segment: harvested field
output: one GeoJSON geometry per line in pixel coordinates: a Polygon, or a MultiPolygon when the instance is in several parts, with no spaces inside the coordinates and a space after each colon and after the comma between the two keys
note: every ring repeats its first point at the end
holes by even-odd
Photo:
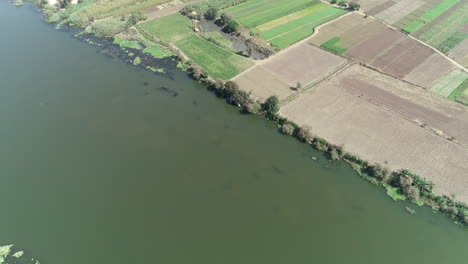
{"type": "Polygon", "coordinates": [[[342,58],[308,44],[302,44],[272,58],[261,66],[266,69],[289,85],[293,87],[299,82],[305,86],[315,81],[316,81],[342,64],[346,62],[346,60],[342,58]]]}
{"type": "Polygon", "coordinates": [[[368,9],[367,14],[374,16],[379,13],[384,11],[388,9],[397,3],[394,1],[386,1],[378,5],[373,7],[373,8],[368,9]]]}
{"type": "Polygon", "coordinates": [[[295,87],[299,81],[304,87],[322,78],[332,72],[346,62],[347,60],[306,43],[304,43],[290,49],[267,60],[244,73],[234,78],[239,84],[241,89],[252,92],[255,96],[264,99],[272,95],[276,95],[283,99],[295,92],[289,87],[295,87]]]}
{"type": "Polygon", "coordinates": [[[276,95],[281,100],[285,98],[294,93],[290,86],[282,81],[278,78],[262,67],[258,66],[240,75],[235,77],[233,80],[237,82],[240,88],[248,92],[252,92],[253,95],[257,97],[261,100],[264,100],[273,95],[276,95]]]}
{"type": "Polygon", "coordinates": [[[456,67],[448,60],[439,54],[435,53],[405,76],[403,80],[425,87],[430,87],[440,78],[456,67]]]}
{"type": "Polygon", "coordinates": [[[448,56],[452,58],[459,63],[465,67],[468,67],[468,39],[465,39],[463,42],[449,52],[448,56]]]}
{"type": "Polygon", "coordinates": [[[435,53],[432,49],[410,38],[407,38],[402,41],[398,43],[391,48],[386,51],[376,59],[370,62],[370,65],[397,78],[403,78],[432,55],[435,53]]]}
{"type": "Polygon", "coordinates": [[[369,61],[383,52],[387,49],[391,47],[401,39],[405,36],[403,34],[390,28],[386,28],[386,29],[374,35],[368,39],[356,46],[348,50],[347,55],[357,59],[364,62],[368,62],[369,61]]]}
{"type": "Polygon", "coordinates": [[[374,16],[384,21],[389,24],[393,24],[395,23],[406,16],[420,8],[425,4],[425,2],[421,0],[402,0],[393,5],[381,12],[380,12],[374,16]]]}
{"type": "Polygon", "coordinates": [[[457,89],[467,78],[468,80],[468,74],[462,70],[456,69],[451,72],[442,78],[431,87],[431,91],[445,97],[449,97],[455,89],[457,89]]]}
{"type": "Polygon", "coordinates": [[[312,37],[309,42],[314,45],[319,46],[331,39],[338,36],[343,39],[341,35],[344,33],[353,29],[362,27],[367,21],[374,21],[372,20],[366,20],[360,15],[356,13],[351,14],[343,17],[329,24],[322,27],[319,33],[312,37]]]}
{"type": "Polygon", "coordinates": [[[468,141],[468,108],[452,102],[428,92],[366,68],[355,65],[328,81],[323,82],[313,89],[307,91],[297,99],[282,107],[281,114],[299,124],[312,127],[312,132],[318,135],[327,135],[326,139],[335,144],[344,144],[345,149],[372,161],[388,165],[392,170],[407,168],[435,183],[437,192],[449,195],[456,194],[458,199],[468,202],[468,151],[467,145],[468,141]],[[435,133],[432,129],[440,130],[448,136],[455,136],[461,144],[450,141],[435,133]],[[427,124],[422,128],[422,123],[427,124]]]}

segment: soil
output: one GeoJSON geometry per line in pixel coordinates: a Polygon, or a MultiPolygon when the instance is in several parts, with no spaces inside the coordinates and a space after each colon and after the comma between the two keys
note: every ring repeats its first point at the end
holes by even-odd
{"type": "Polygon", "coordinates": [[[437,53],[435,53],[405,76],[404,80],[408,81],[415,84],[422,86],[426,88],[430,88],[436,81],[456,67],[448,60],[444,57],[437,53]]]}
{"type": "Polygon", "coordinates": [[[390,28],[386,28],[386,29],[376,34],[360,44],[350,49],[346,54],[347,55],[357,59],[364,62],[367,62],[378,55],[383,51],[390,47],[399,41],[404,35],[397,31],[390,28]]]}

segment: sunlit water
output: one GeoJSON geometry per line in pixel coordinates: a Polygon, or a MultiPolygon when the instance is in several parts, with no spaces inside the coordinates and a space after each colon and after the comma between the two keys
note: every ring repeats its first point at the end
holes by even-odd
{"type": "Polygon", "coordinates": [[[274,124],[257,117],[239,114],[238,109],[217,98],[177,69],[167,69],[167,77],[156,75],[100,54],[101,48],[84,43],[44,22],[36,8],[30,3],[18,9],[4,0],[0,0],[0,199],[1,203],[0,228],[0,244],[13,243],[35,256],[44,264],[118,264],[141,263],[180,264],[280,264],[331,263],[335,264],[398,263],[454,264],[468,262],[468,231],[426,208],[416,208],[416,215],[410,215],[403,209],[408,204],[392,202],[381,189],[365,182],[344,163],[331,163],[320,153],[293,139],[278,133],[274,124]],[[160,90],[161,85],[177,92],[178,96],[160,90]]]}

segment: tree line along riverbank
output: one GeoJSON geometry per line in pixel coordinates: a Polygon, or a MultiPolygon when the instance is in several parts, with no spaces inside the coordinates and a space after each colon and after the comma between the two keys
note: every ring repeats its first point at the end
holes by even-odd
{"type": "MultiPolygon", "coordinates": [[[[248,1],[245,0],[234,1],[226,7],[226,1],[214,0],[191,5],[180,14],[176,12],[167,25],[163,23],[155,26],[143,23],[146,17],[143,10],[154,5],[163,5],[171,2],[160,0],[149,0],[135,5],[126,0],[97,2],[90,0],[81,0],[76,5],[61,0],[57,6],[50,6],[46,0],[34,2],[42,9],[47,20],[60,26],[67,25],[84,29],[83,34],[93,34],[101,38],[110,39],[117,45],[121,46],[129,57],[133,57],[132,63],[136,65],[145,64],[145,60],[142,55],[134,56],[143,53],[156,59],[170,58],[173,54],[179,59],[179,66],[199,82],[204,84],[219,97],[225,98],[227,102],[239,106],[244,113],[257,114],[277,123],[280,132],[293,137],[319,150],[327,152],[330,158],[334,160],[342,159],[350,164],[366,180],[385,189],[394,200],[409,200],[419,205],[427,205],[451,218],[457,224],[468,225],[468,206],[452,197],[434,193],[434,184],[408,170],[391,171],[381,164],[373,164],[352,153],[347,152],[344,147],[335,145],[318,136],[313,135],[310,128],[298,125],[279,115],[280,103],[276,96],[272,96],[264,101],[259,101],[253,98],[250,93],[240,89],[236,82],[227,80],[249,67],[248,59],[241,59],[219,48],[218,44],[212,44],[217,40],[193,41],[202,39],[194,30],[197,26],[190,23],[186,16],[197,16],[204,12],[199,19],[224,20],[218,25],[230,34],[243,30],[237,21],[229,16],[223,17],[222,9],[248,1]],[[218,56],[214,56],[214,60],[228,57],[230,64],[222,63],[214,67],[231,66],[229,74],[219,73],[216,68],[206,68],[214,61],[203,57],[194,58],[197,51],[206,43],[219,50],[218,56]],[[156,35],[151,31],[158,30],[170,24],[167,35],[160,30],[156,35]],[[213,6],[206,5],[211,2],[213,6]]],[[[265,43],[258,41],[253,44],[258,49],[270,50],[265,43]]],[[[160,73],[164,69],[151,66],[144,66],[149,70],[160,73]]],[[[207,54],[210,50],[201,50],[207,54]]]]}

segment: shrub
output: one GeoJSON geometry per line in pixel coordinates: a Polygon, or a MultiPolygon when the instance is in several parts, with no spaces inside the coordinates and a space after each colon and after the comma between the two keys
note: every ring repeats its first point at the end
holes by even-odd
{"type": "Polygon", "coordinates": [[[313,137],[310,131],[310,128],[306,126],[303,126],[299,128],[296,134],[296,137],[300,140],[304,142],[311,142],[313,139],[313,137]]]}
{"type": "Polygon", "coordinates": [[[330,0],[331,5],[332,4],[336,4],[337,2],[337,0],[330,0]]]}
{"type": "Polygon", "coordinates": [[[226,25],[233,21],[232,17],[226,13],[222,13],[219,20],[219,23],[221,26],[226,25]]]}
{"type": "Polygon", "coordinates": [[[279,104],[279,100],[277,96],[271,96],[262,104],[262,108],[268,115],[272,115],[277,114],[280,108],[279,104]]]}
{"type": "Polygon", "coordinates": [[[212,7],[208,8],[204,15],[205,19],[210,20],[214,20],[218,15],[218,9],[215,8],[215,7],[212,7]]]}
{"type": "Polygon", "coordinates": [[[233,33],[237,31],[239,27],[239,24],[235,21],[233,20],[229,22],[223,29],[224,32],[227,33],[233,33]]]}
{"type": "Polygon", "coordinates": [[[281,132],[286,135],[293,135],[294,131],[295,131],[295,127],[291,124],[290,123],[286,123],[284,124],[283,124],[281,128],[281,132]]]}
{"type": "Polygon", "coordinates": [[[237,89],[234,93],[230,98],[232,103],[242,105],[240,106],[244,106],[248,104],[250,100],[250,94],[242,90],[237,89]]]}
{"type": "Polygon", "coordinates": [[[341,155],[338,152],[336,148],[332,148],[330,152],[330,156],[332,160],[337,160],[341,159],[341,155]]]}
{"type": "Polygon", "coordinates": [[[348,9],[352,11],[357,10],[361,9],[360,8],[360,5],[358,3],[354,2],[350,2],[348,6],[348,9]]]}
{"type": "Polygon", "coordinates": [[[91,26],[92,30],[97,33],[95,34],[102,37],[112,37],[117,34],[125,30],[126,30],[127,26],[125,22],[121,21],[117,18],[107,18],[105,19],[99,20],[92,23],[91,26]]]}
{"type": "Polygon", "coordinates": [[[227,81],[224,86],[223,92],[223,96],[225,97],[229,97],[233,95],[238,91],[239,91],[239,87],[238,84],[232,81],[227,81]]]}
{"type": "Polygon", "coordinates": [[[370,176],[377,179],[381,182],[383,183],[387,183],[390,177],[390,173],[388,169],[384,167],[379,164],[375,164],[373,165],[369,165],[366,169],[366,171],[369,175],[370,176]]]}
{"type": "Polygon", "coordinates": [[[313,146],[317,149],[323,151],[327,151],[328,149],[328,142],[324,139],[320,138],[316,138],[313,142],[313,146]]]}

